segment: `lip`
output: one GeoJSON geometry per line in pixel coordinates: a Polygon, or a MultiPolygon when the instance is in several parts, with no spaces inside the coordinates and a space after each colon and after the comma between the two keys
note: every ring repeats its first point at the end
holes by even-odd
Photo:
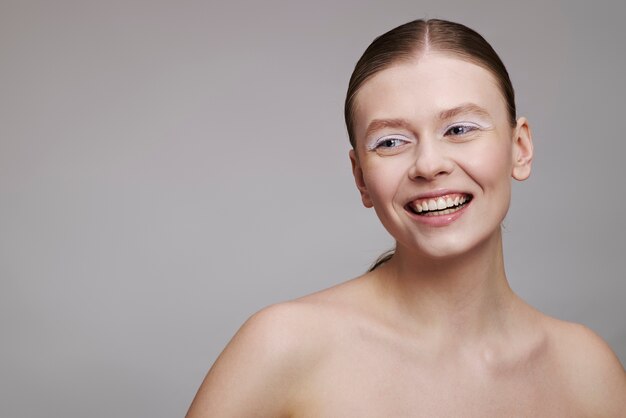
{"type": "Polygon", "coordinates": [[[428,226],[437,227],[442,227],[447,226],[453,223],[462,216],[473,203],[473,198],[457,211],[449,214],[443,215],[420,216],[411,211],[408,207],[415,200],[435,198],[450,194],[464,194],[474,197],[471,193],[455,190],[443,189],[439,189],[430,192],[426,192],[414,197],[404,206],[404,210],[408,213],[411,218],[420,223],[428,226]]]}
{"type": "Polygon", "coordinates": [[[470,193],[458,190],[446,189],[437,189],[429,192],[425,192],[411,198],[407,203],[413,202],[416,200],[435,198],[450,194],[462,194],[474,196],[470,193]]]}

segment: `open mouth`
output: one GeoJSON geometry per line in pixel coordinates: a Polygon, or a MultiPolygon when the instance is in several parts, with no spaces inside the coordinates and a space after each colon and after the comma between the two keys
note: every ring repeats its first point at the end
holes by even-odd
{"type": "Polygon", "coordinates": [[[472,200],[473,196],[471,194],[455,193],[432,198],[422,199],[409,202],[406,206],[407,210],[419,216],[434,216],[447,215],[458,211],[467,205],[472,200]]]}

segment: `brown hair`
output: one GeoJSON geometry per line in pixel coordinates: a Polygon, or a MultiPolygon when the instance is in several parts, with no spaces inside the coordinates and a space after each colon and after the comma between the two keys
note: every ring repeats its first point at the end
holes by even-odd
{"type": "Polygon", "coordinates": [[[432,50],[453,55],[482,67],[489,71],[496,79],[506,103],[511,127],[516,125],[516,112],[514,90],[506,68],[493,48],[482,36],[473,30],[461,24],[444,20],[434,19],[424,20],[418,19],[399,26],[374,39],[357,62],[349,82],[344,109],[344,114],[350,142],[354,149],[356,142],[354,131],[354,111],[357,93],[364,83],[377,73],[397,63],[410,61],[422,54],[432,50]]]}
{"type": "MultiPolygon", "coordinates": [[[[344,115],[350,142],[353,148],[357,145],[354,130],[354,117],[357,93],[364,83],[377,73],[397,63],[410,61],[429,51],[436,51],[455,56],[480,66],[489,71],[497,81],[507,107],[509,123],[513,128],[516,123],[516,111],[514,90],[505,66],[491,45],[477,32],[461,24],[439,19],[418,19],[399,26],[374,39],[357,62],[349,82],[344,109],[344,115]]],[[[378,257],[368,271],[372,271],[393,257],[395,250],[389,250],[378,257]]]]}

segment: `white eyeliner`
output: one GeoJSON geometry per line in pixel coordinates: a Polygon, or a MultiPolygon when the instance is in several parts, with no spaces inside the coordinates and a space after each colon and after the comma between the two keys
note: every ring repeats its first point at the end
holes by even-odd
{"type": "Polygon", "coordinates": [[[377,139],[367,145],[367,150],[372,151],[376,149],[380,144],[382,142],[386,140],[392,139],[396,139],[407,142],[409,141],[409,139],[405,137],[398,135],[387,135],[389,136],[384,136],[377,139]]]}

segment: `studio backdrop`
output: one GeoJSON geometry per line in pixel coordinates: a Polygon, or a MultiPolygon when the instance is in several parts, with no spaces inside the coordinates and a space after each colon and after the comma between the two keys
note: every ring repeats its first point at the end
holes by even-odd
{"type": "Polygon", "coordinates": [[[261,308],[337,284],[361,274],[378,255],[393,244],[371,210],[363,209],[351,174],[342,105],[351,71],[363,50],[378,34],[415,18],[442,18],[463,23],[487,37],[506,64],[516,90],[518,113],[530,119],[536,154],[531,179],[514,185],[512,205],[504,229],[506,269],[511,286],[524,300],[551,316],[585,324],[602,336],[624,362],[626,358],[626,258],[624,97],[626,14],[622,1],[393,1],[158,1],[136,0],[86,1],[0,0],[0,416],[15,418],[50,417],[182,417],[209,367],[244,320],[261,308]]]}

